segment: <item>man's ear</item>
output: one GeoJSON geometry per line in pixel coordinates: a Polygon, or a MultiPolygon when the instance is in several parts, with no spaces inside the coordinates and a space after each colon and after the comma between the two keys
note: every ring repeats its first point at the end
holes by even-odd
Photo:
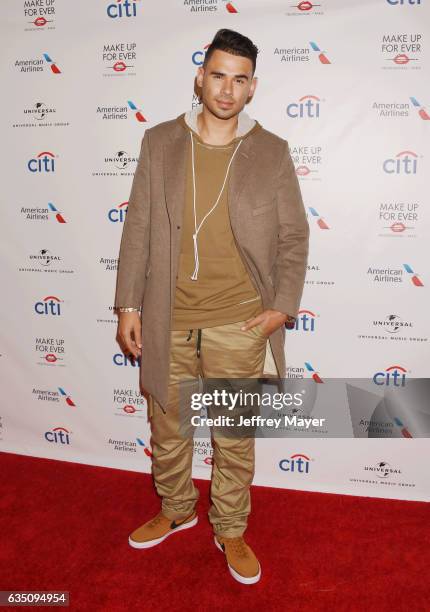
{"type": "Polygon", "coordinates": [[[202,88],[203,84],[204,69],[203,67],[199,67],[197,71],[196,80],[198,87],[202,88]]]}
{"type": "Polygon", "coordinates": [[[258,77],[253,77],[251,83],[250,89],[248,95],[248,100],[249,102],[252,98],[254,94],[258,84],[258,77]]]}

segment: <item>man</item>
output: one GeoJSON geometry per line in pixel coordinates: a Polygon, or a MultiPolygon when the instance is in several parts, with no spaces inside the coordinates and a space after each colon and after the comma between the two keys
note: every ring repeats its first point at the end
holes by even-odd
{"type": "MultiPolygon", "coordinates": [[[[142,140],[141,151],[133,183],[120,248],[115,304],[119,312],[119,338],[126,351],[138,359],[144,351],[141,367],[141,383],[148,396],[148,413],[152,428],[153,472],[156,489],[162,500],[161,512],[131,533],[128,543],[137,548],[148,548],[197,523],[196,504],[199,494],[191,478],[193,441],[180,433],[179,388],[181,381],[223,378],[252,379],[264,376],[285,377],[285,326],[293,326],[303,289],[308,252],[309,227],[287,141],[264,129],[243,110],[254,94],[257,84],[255,74],[257,47],[246,37],[229,29],[219,30],[206,53],[205,60],[196,77],[201,103],[197,108],[146,130],[142,140]]],[[[254,438],[215,437],[209,518],[215,532],[215,543],[225,554],[230,574],[244,585],[259,581],[262,569],[254,553],[243,537],[250,509],[250,487],[254,473],[254,438]]]]}

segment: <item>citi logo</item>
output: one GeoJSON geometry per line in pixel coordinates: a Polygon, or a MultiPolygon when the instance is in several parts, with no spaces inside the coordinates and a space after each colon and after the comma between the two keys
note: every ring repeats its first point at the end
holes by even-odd
{"type": "Polygon", "coordinates": [[[313,367],[310,363],[311,362],[305,362],[305,366],[307,371],[310,372],[312,380],[317,383],[322,385],[324,381],[321,378],[319,374],[313,367]]]}
{"type": "Polygon", "coordinates": [[[320,116],[320,104],[321,100],[317,96],[311,95],[307,95],[300,98],[298,102],[290,103],[287,107],[286,111],[288,116],[292,118],[305,118],[318,119],[320,116]]]}
{"type": "Polygon", "coordinates": [[[145,117],[144,117],[142,113],[134,103],[133,101],[129,100],[127,101],[128,105],[133,112],[135,117],[138,122],[145,122],[147,121],[145,117]]]}
{"type": "Polygon", "coordinates": [[[279,467],[282,471],[287,472],[293,472],[303,474],[309,474],[310,470],[310,463],[311,459],[307,456],[303,454],[298,453],[293,455],[289,458],[283,459],[279,462],[279,467]]]}
{"type": "Polygon", "coordinates": [[[138,445],[142,447],[144,452],[146,456],[151,457],[152,457],[152,453],[149,447],[145,444],[143,440],[139,438],[136,438],[138,445]]]}
{"type": "Polygon", "coordinates": [[[47,441],[51,443],[63,445],[70,445],[70,436],[71,432],[63,427],[57,427],[45,432],[44,436],[47,441]]]}
{"type": "Polygon", "coordinates": [[[312,216],[316,218],[316,223],[320,229],[325,230],[326,230],[330,229],[326,222],[325,221],[319,214],[316,210],[316,209],[312,207],[308,207],[309,210],[312,216]]]}
{"type": "Polygon", "coordinates": [[[54,213],[56,221],[59,223],[66,223],[66,221],[62,214],[59,212],[53,203],[49,202],[48,205],[49,210],[53,213],[54,213]]]}
{"type": "Polygon", "coordinates": [[[115,208],[110,209],[108,212],[108,218],[110,222],[115,223],[124,223],[128,207],[128,201],[122,203],[115,208]]]}
{"type": "Polygon", "coordinates": [[[35,303],[34,308],[35,312],[40,315],[46,315],[61,316],[61,300],[55,296],[47,296],[42,300],[35,303]]]}
{"type": "Polygon", "coordinates": [[[406,383],[406,378],[407,370],[401,366],[397,365],[389,366],[385,371],[375,373],[373,377],[373,382],[380,386],[385,386],[404,387],[406,383]]]}
{"type": "Polygon", "coordinates": [[[294,328],[291,329],[305,332],[314,332],[315,328],[316,314],[308,310],[302,309],[298,311],[294,328]]]}
{"type": "Polygon", "coordinates": [[[383,169],[385,173],[392,174],[417,174],[417,167],[418,155],[412,151],[406,150],[397,154],[394,159],[388,159],[383,162],[383,169]]]}
{"type": "Polygon", "coordinates": [[[415,97],[410,97],[410,99],[414,107],[418,109],[418,115],[424,120],[430,120],[430,116],[429,115],[423,106],[419,103],[415,97]]]}
{"type": "Polygon", "coordinates": [[[116,3],[112,3],[108,4],[106,11],[109,18],[115,19],[119,18],[136,17],[137,13],[137,0],[117,0],[116,3]]]}
{"type": "Polygon", "coordinates": [[[202,50],[195,51],[192,55],[192,63],[197,66],[202,66],[203,64],[207,48],[209,47],[210,43],[208,43],[208,44],[204,46],[202,50]]]}
{"type": "Polygon", "coordinates": [[[393,6],[398,5],[419,5],[421,4],[421,0],[386,0],[388,4],[393,6]]]}
{"type": "Polygon", "coordinates": [[[113,355],[113,361],[114,365],[119,366],[127,366],[138,367],[140,363],[140,356],[136,359],[130,359],[123,354],[121,353],[117,353],[113,355]]]}
{"type": "Polygon", "coordinates": [[[51,58],[47,53],[43,53],[43,56],[45,60],[48,64],[52,73],[55,74],[61,74],[61,71],[58,66],[51,58]]]}
{"type": "Polygon", "coordinates": [[[54,154],[48,151],[43,151],[36,156],[36,158],[30,159],[27,164],[28,170],[33,173],[43,173],[41,172],[51,173],[55,172],[55,158],[54,154]]]}

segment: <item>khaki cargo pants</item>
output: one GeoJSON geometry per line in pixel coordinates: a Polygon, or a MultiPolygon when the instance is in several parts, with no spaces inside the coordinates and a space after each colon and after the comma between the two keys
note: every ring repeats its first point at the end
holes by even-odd
{"type": "MultiPolygon", "coordinates": [[[[193,438],[182,435],[179,425],[179,381],[203,378],[257,378],[263,375],[267,337],[258,325],[246,331],[240,329],[244,321],[207,328],[171,332],[170,373],[168,403],[164,410],[153,397],[149,396],[148,409],[152,432],[152,471],[157,492],[162,498],[162,513],[173,520],[185,518],[191,514],[199,497],[199,493],[192,480],[193,438]]],[[[214,446],[213,467],[210,492],[212,504],[208,514],[215,533],[228,537],[241,536],[245,530],[251,507],[250,498],[250,486],[254,477],[255,463],[255,441],[253,437],[243,438],[226,438],[213,436],[212,442],[214,446]]]]}

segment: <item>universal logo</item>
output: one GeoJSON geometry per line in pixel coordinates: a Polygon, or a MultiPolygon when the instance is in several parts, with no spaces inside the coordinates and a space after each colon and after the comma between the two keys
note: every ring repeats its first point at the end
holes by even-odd
{"type": "Polygon", "coordinates": [[[27,272],[39,274],[41,273],[58,274],[73,274],[74,270],[70,268],[67,268],[62,265],[62,257],[55,255],[48,249],[41,249],[38,254],[29,255],[30,266],[17,268],[19,272],[27,272]]]}
{"type": "Polygon", "coordinates": [[[111,155],[105,156],[104,161],[105,167],[105,171],[93,171],[92,176],[108,177],[121,176],[134,176],[135,167],[138,161],[138,157],[131,155],[123,150],[119,150],[111,155]]]}
{"type": "Polygon", "coordinates": [[[305,285],[310,285],[324,287],[332,287],[336,284],[334,280],[330,280],[326,278],[321,278],[321,270],[319,265],[315,264],[311,264],[307,264],[307,269],[305,281],[305,285]]]}
{"type": "Polygon", "coordinates": [[[362,477],[350,477],[349,481],[353,483],[369,485],[409,488],[413,488],[416,486],[414,482],[408,482],[401,479],[403,478],[402,471],[399,467],[393,465],[386,461],[382,460],[373,465],[365,465],[362,469],[364,473],[362,477]]]}
{"type": "Polygon", "coordinates": [[[357,337],[361,340],[372,340],[380,342],[392,341],[395,342],[428,342],[428,337],[416,334],[413,330],[414,324],[409,320],[405,320],[397,314],[389,314],[383,319],[374,319],[371,324],[373,328],[372,333],[358,334],[357,337]]]}
{"type": "Polygon", "coordinates": [[[413,326],[412,322],[408,321],[404,321],[399,315],[394,314],[386,315],[386,318],[382,320],[373,320],[373,326],[379,329],[383,329],[386,333],[393,334],[397,334],[401,331],[411,329],[413,326]]]}

